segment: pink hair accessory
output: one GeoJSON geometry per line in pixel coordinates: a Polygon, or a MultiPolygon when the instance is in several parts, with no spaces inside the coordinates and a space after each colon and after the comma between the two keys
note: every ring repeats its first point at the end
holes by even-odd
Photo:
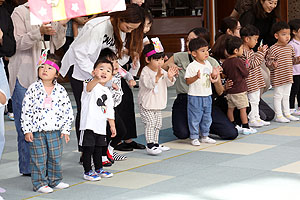
{"type": "Polygon", "coordinates": [[[149,52],[146,54],[146,57],[149,57],[157,53],[155,50],[153,50],[149,52]]]}
{"type": "Polygon", "coordinates": [[[154,37],[156,38],[151,38],[152,44],[153,42],[154,50],[151,51],[146,54],[146,57],[148,57],[157,53],[165,52],[164,51],[164,49],[158,37],[154,37]]]}
{"type": "Polygon", "coordinates": [[[57,64],[49,60],[47,60],[42,64],[47,64],[53,67],[58,71],[59,71],[59,68],[57,64]]]}

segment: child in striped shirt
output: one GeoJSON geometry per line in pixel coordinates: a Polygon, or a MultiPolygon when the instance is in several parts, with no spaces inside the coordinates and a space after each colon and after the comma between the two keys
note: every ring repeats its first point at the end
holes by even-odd
{"type": "Polygon", "coordinates": [[[293,64],[299,63],[299,57],[295,57],[295,53],[293,47],[287,43],[290,41],[290,29],[289,25],[285,22],[281,21],[274,24],[272,28],[272,32],[274,33],[274,37],[278,40],[275,44],[271,46],[267,53],[266,58],[266,65],[270,70],[270,75],[271,83],[274,88],[274,108],[276,116],[275,121],[283,123],[287,123],[291,121],[299,121],[299,118],[295,117],[290,114],[289,103],[289,99],[291,88],[293,81],[293,64]],[[281,106],[283,107],[283,112],[281,107],[281,106]]]}
{"type": "Polygon", "coordinates": [[[259,30],[255,26],[251,25],[247,25],[241,29],[240,34],[243,41],[243,46],[244,50],[241,58],[243,59],[248,66],[249,74],[246,80],[248,96],[249,102],[251,106],[251,110],[248,115],[249,121],[249,126],[254,127],[261,127],[265,125],[270,125],[270,122],[267,122],[260,119],[259,112],[260,89],[265,87],[266,85],[263,78],[260,66],[263,61],[268,47],[266,45],[258,47],[258,51],[256,53],[251,49],[256,46],[259,35],[259,30]]]}

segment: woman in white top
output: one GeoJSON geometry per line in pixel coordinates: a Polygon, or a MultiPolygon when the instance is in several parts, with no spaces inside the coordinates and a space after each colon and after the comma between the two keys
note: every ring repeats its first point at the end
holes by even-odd
{"type": "MultiPolygon", "coordinates": [[[[86,23],[79,35],[77,37],[71,45],[62,60],[62,67],[60,71],[61,75],[64,76],[68,73],[77,106],[77,113],[75,125],[78,142],[80,134],[79,130],[81,106],[80,100],[83,89],[83,81],[87,79],[92,78],[91,74],[94,64],[98,58],[102,49],[109,48],[114,50],[119,58],[122,57],[122,51],[127,41],[130,41],[128,51],[129,55],[133,56],[136,52],[140,54],[142,49],[143,28],[144,18],[144,9],[135,4],[127,5],[127,9],[124,11],[113,13],[109,16],[105,16],[93,19],[86,23]],[[126,33],[131,33],[130,38],[126,38],[126,33]]],[[[78,147],[80,152],[82,150],[78,147]]]]}

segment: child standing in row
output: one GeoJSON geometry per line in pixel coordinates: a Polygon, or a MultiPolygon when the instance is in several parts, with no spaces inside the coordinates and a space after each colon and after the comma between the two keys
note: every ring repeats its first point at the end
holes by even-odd
{"type": "Polygon", "coordinates": [[[230,121],[235,124],[234,114],[234,109],[236,108],[240,110],[240,116],[242,124],[242,133],[247,135],[252,134],[258,132],[254,129],[249,127],[247,115],[246,110],[249,104],[247,94],[248,87],[247,89],[246,79],[249,73],[242,59],[238,58],[243,55],[243,41],[239,37],[233,36],[228,36],[226,40],[226,50],[229,56],[224,62],[222,66],[223,68],[223,72],[226,76],[227,79],[232,80],[233,84],[231,88],[227,90],[227,100],[228,106],[227,115],[230,121]]]}
{"type": "MultiPolygon", "coordinates": [[[[295,64],[297,65],[293,65],[293,82],[291,90],[289,102],[290,104],[290,113],[294,115],[300,115],[300,64],[295,64]],[[295,108],[295,99],[297,95],[298,109],[295,108]]],[[[289,23],[291,34],[292,39],[291,40],[289,43],[294,49],[295,53],[295,56],[300,56],[300,19],[294,19],[293,21],[292,19],[289,23]]]]}
{"type": "Polygon", "coordinates": [[[146,59],[147,65],[143,69],[140,76],[140,88],[138,96],[138,100],[142,122],[145,124],[145,135],[147,144],[146,149],[148,153],[152,155],[156,155],[161,153],[170,149],[169,147],[163,146],[159,144],[159,132],[162,126],[162,119],[161,110],[166,108],[167,100],[167,87],[172,86],[175,81],[174,77],[177,71],[175,67],[171,67],[167,72],[162,69],[164,62],[164,55],[163,48],[158,38],[154,38],[151,40],[156,39],[153,44],[149,44],[144,47],[145,61],[146,59]]]}
{"type": "Polygon", "coordinates": [[[81,131],[79,145],[83,147],[83,162],[84,172],[83,179],[91,181],[97,181],[101,179],[101,177],[113,177],[112,173],[103,170],[102,161],[102,149],[107,146],[106,135],[106,129],[107,121],[109,122],[110,128],[112,134],[111,137],[116,137],[116,132],[114,118],[114,111],[113,107],[114,103],[110,90],[104,85],[111,80],[113,72],[113,66],[111,62],[106,59],[98,59],[94,65],[94,69],[92,72],[93,80],[87,83],[84,83],[81,100],[82,110],[81,108],[80,131],[81,131]],[[91,160],[92,155],[93,157],[95,171],[92,171],[91,160]]]}
{"type": "Polygon", "coordinates": [[[295,117],[290,114],[289,99],[291,88],[293,81],[293,64],[298,64],[300,60],[296,58],[294,50],[292,46],[288,44],[290,40],[290,29],[289,25],[285,22],[278,22],[273,25],[272,30],[277,41],[274,45],[271,46],[267,53],[266,58],[266,65],[270,70],[270,76],[272,87],[274,87],[274,108],[276,116],[275,121],[285,123],[292,121],[299,121],[299,118],[295,117]],[[281,107],[281,106],[283,107],[283,112],[281,107]]]}
{"type": "Polygon", "coordinates": [[[266,87],[262,74],[260,66],[264,60],[265,55],[268,47],[266,45],[258,47],[258,50],[255,54],[252,49],[256,46],[259,35],[259,30],[255,26],[251,25],[247,25],[241,29],[240,34],[243,41],[243,49],[244,47],[242,58],[248,67],[249,73],[248,77],[246,78],[246,82],[248,90],[248,96],[249,102],[251,106],[251,110],[248,115],[249,121],[249,127],[259,127],[267,125],[270,125],[270,122],[267,122],[260,119],[259,112],[260,89],[266,87]]]}
{"type": "Polygon", "coordinates": [[[66,144],[70,141],[69,136],[73,119],[73,112],[70,100],[66,91],[56,80],[59,74],[59,67],[60,63],[56,57],[51,53],[44,62],[38,67],[38,76],[39,80],[32,84],[26,91],[22,106],[21,122],[22,128],[25,134],[25,139],[28,143],[29,141],[31,162],[31,177],[34,191],[45,193],[53,192],[52,188],[59,189],[63,189],[69,187],[69,184],[62,182],[62,175],[61,160],[63,149],[62,139],[64,136],[66,144]]]}
{"type": "Polygon", "coordinates": [[[188,102],[187,106],[188,114],[188,122],[190,133],[190,137],[192,140],[192,145],[196,146],[200,146],[199,137],[199,128],[202,135],[201,142],[204,143],[208,143],[213,144],[217,142],[213,139],[208,137],[209,135],[210,126],[212,122],[211,112],[212,108],[212,101],[211,94],[212,96],[211,82],[216,82],[216,79],[212,78],[213,67],[211,65],[207,60],[209,56],[208,48],[208,44],[206,40],[202,38],[197,38],[191,40],[188,47],[191,53],[195,60],[187,66],[185,76],[186,82],[189,86],[188,93],[188,102]]]}

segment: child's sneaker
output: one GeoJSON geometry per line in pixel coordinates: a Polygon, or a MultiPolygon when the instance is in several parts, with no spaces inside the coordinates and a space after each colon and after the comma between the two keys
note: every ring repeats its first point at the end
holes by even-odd
{"type": "Polygon", "coordinates": [[[288,120],[293,121],[299,121],[300,119],[294,116],[290,115],[287,115],[285,116],[288,120]]]}
{"type": "Polygon", "coordinates": [[[159,143],[159,147],[161,151],[169,151],[170,149],[170,147],[164,146],[160,144],[159,143]]]}
{"type": "Polygon", "coordinates": [[[107,157],[109,161],[113,164],[114,164],[114,160],[113,155],[111,155],[109,150],[107,148],[107,157]]]}
{"type": "Polygon", "coordinates": [[[297,116],[300,116],[300,110],[294,110],[296,111],[290,114],[297,116]]]}
{"type": "Polygon", "coordinates": [[[162,151],[159,147],[158,147],[154,146],[151,148],[146,147],[146,149],[147,153],[153,155],[157,155],[163,152],[162,151]]]}
{"type": "Polygon", "coordinates": [[[54,187],[54,189],[64,189],[69,187],[69,184],[62,182],[59,183],[59,184],[54,187]]]}
{"type": "Polygon", "coordinates": [[[282,116],[277,116],[275,119],[276,122],[285,123],[289,123],[290,121],[290,120],[281,115],[282,116]]]}
{"type": "Polygon", "coordinates": [[[255,121],[249,121],[249,126],[252,127],[261,127],[265,125],[260,121],[258,120],[253,120],[255,121]]]}
{"type": "Polygon", "coordinates": [[[107,167],[113,166],[112,165],[112,163],[111,162],[107,160],[107,161],[102,162],[102,166],[107,167]]]}
{"type": "Polygon", "coordinates": [[[124,155],[118,154],[117,152],[113,152],[113,159],[116,161],[122,161],[127,159],[128,158],[124,155]]]}
{"type": "Polygon", "coordinates": [[[12,121],[14,121],[14,114],[9,112],[7,114],[8,118],[12,121]]]}
{"type": "Polygon", "coordinates": [[[243,129],[243,133],[242,134],[246,135],[253,134],[257,133],[257,130],[253,128],[241,128],[243,129]]]}
{"type": "Polygon", "coordinates": [[[262,123],[264,125],[262,126],[267,126],[271,124],[271,123],[260,119],[258,120],[256,120],[262,123]]]}
{"type": "Polygon", "coordinates": [[[243,133],[243,128],[241,126],[237,125],[235,127],[237,130],[239,134],[243,133]]]}
{"type": "Polygon", "coordinates": [[[199,140],[197,139],[193,139],[191,142],[192,145],[195,146],[200,146],[201,144],[199,140]]]}
{"type": "Polygon", "coordinates": [[[45,186],[40,187],[37,191],[41,193],[49,193],[53,192],[53,189],[47,185],[45,186]]]}
{"type": "Polygon", "coordinates": [[[107,172],[109,171],[105,171],[102,169],[98,169],[100,170],[96,170],[96,174],[102,178],[109,178],[113,176],[113,173],[107,172]]]}
{"type": "Polygon", "coordinates": [[[201,143],[215,144],[216,142],[217,141],[209,137],[203,137],[202,139],[201,137],[201,141],[200,139],[201,143]]]}
{"type": "Polygon", "coordinates": [[[101,177],[96,173],[91,170],[92,171],[87,172],[89,173],[84,173],[83,178],[86,180],[93,181],[97,181],[101,180],[101,177]]]}

